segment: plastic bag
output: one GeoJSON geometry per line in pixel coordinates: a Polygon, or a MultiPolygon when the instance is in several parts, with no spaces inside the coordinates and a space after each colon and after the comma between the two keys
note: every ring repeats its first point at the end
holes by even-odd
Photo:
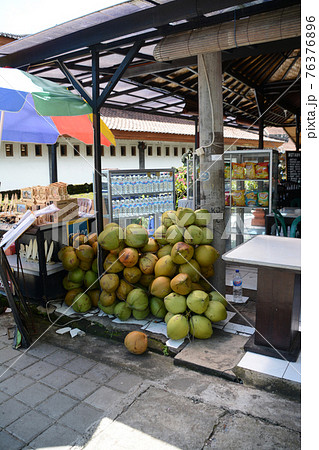
{"type": "Polygon", "coordinates": [[[245,165],[244,163],[232,163],[232,178],[235,179],[244,179],[245,177],[244,169],[245,165]]]}
{"type": "Polygon", "coordinates": [[[268,207],[269,203],[269,193],[267,192],[259,192],[258,195],[258,204],[259,206],[268,207]]]}
{"type": "Polygon", "coordinates": [[[256,163],[252,162],[246,162],[245,165],[245,175],[247,179],[255,179],[256,177],[256,170],[255,172],[256,163]]]}
{"type": "Polygon", "coordinates": [[[230,166],[229,162],[228,164],[226,163],[224,167],[224,177],[225,179],[229,179],[230,177],[230,166]]]}
{"type": "Polygon", "coordinates": [[[257,179],[268,179],[269,177],[269,163],[267,162],[263,162],[261,163],[257,163],[255,168],[256,176],[257,179]]]}
{"type": "Polygon", "coordinates": [[[258,195],[257,191],[248,191],[245,193],[246,201],[246,206],[252,207],[257,205],[258,195]]]}
{"type": "Polygon", "coordinates": [[[234,192],[233,190],[232,201],[232,205],[235,206],[245,206],[245,190],[235,190],[234,192]]]}

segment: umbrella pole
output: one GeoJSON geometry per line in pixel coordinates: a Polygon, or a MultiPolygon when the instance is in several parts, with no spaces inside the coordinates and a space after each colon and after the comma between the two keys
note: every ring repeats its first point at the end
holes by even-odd
{"type": "Polygon", "coordinates": [[[3,128],[4,118],[4,111],[1,111],[0,120],[0,145],[1,147],[2,137],[3,128]]]}

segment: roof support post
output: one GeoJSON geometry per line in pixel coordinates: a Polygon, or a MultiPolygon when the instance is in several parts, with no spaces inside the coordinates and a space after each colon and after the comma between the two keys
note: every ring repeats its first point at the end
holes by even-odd
{"type": "MultiPolygon", "coordinates": [[[[208,209],[212,213],[214,238],[212,243],[221,256],[225,251],[225,240],[223,236],[225,229],[225,197],[224,164],[223,113],[222,82],[222,65],[221,52],[198,55],[199,101],[199,117],[200,147],[203,151],[200,157],[200,207],[208,209]]],[[[212,279],[212,284],[221,294],[225,295],[225,264],[221,257],[214,264],[215,273],[212,279]]]]}
{"type": "Polygon", "coordinates": [[[48,149],[49,169],[49,176],[50,184],[58,181],[57,162],[57,155],[56,151],[57,147],[57,143],[48,145],[48,149]]]}
{"type": "Polygon", "coordinates": [[[258,118],[259,134],[259,144],[258,148],[263,150],[264,146],[264,141],[263,137],[264,133],[264,117],[263,115],[265,111],[264,99],[264,95],[256,90],[255,89],[255,94],[258,111],[259,119],[258,118]]]}
{"type": "MultiPolygon", "coordinates": [[[[99,52],[94,49],[92,51],[92,100],[93,122],[94,144],[94,203],[96,223],[96,231],[98,235],[103,231],[103,206],[101,172],[101,155],[100,151],[101,147],[100,130],[100,109],[98,105],[99,91],[99,52]]],[[[102,252],[98,250],[98,274],[100,277],[103,272],[103,267],[102,252]]]]}

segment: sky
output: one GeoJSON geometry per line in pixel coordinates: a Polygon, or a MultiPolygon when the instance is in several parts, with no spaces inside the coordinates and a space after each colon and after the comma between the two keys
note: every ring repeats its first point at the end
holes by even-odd
{"type": "Polygon", "coordinates": [[[32,0],[0,0],[0,33],[5,33],[17,35],[23,35],[34,34],[38,32],[54,26],[96,11],[124,2],[126,0],[32,0]]]}

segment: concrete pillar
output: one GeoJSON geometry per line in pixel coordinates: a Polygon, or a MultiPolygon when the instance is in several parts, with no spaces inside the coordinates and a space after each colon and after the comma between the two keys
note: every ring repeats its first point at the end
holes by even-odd
{"type": "MultiPolygon", "coordinates": [[[[222,69],[221,52],[216,52],[203,55],[198,55],[199,89],[199,124],[200,146],[204,148],[200,158],[200,198],[201,208],[205,208],[212,212],[213,220],[213,229],[214,239],[212,245],[218,250],[221,256],[225,251],[225,239],[221,239],[225,229],[225,195],[224,166],[223,109],[222,86],[222,69]]],[[[213,285],[220,293],[225,294],[225,264],[220,255],[220,257],[214,265],[215,272],[214,277],[210,280],[213,285]]]]}

